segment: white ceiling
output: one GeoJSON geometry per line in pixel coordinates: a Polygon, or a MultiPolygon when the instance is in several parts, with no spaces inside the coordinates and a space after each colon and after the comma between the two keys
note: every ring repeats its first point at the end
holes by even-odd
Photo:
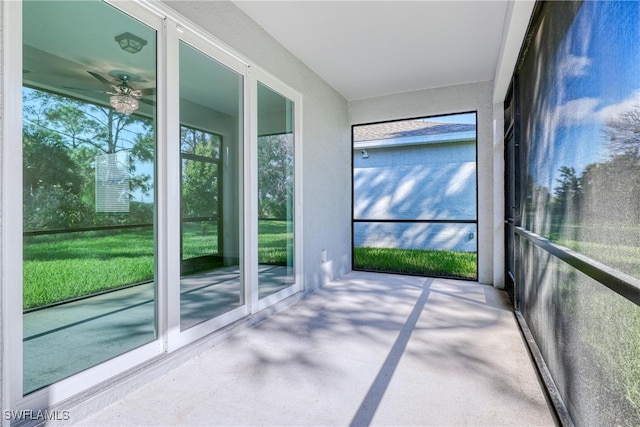
{"type": "Polygon", "coordinates": [[[481,81],[493,80],[498,62],[507,5],[507,0],[491,1],[299,1],[235,1],[234,3],[283,45],[329,83],[348,100],[354,100],[408,91],[481,81]]]}

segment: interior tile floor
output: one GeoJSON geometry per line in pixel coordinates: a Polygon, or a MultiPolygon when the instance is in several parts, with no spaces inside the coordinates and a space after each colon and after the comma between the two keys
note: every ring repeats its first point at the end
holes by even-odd
{"type": "Polygon", "coordinates": [[[357,272],[352,272],[251,328],[246,328],[86,419],[71,421],[82,426],[182,426],[193,425],[222,426],[361,426],[370,425],[393,426],[554,426],[554,422],[505,293],[492,287],[473,282],[357,272]]]}

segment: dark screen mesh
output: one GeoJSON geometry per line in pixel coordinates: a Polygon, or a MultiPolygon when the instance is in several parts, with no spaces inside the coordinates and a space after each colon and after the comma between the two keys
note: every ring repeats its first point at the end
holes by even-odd
{"type": "Polygon", "coordinates": [[[527,286],[521,289],[521,311],[526,314],[527,323],[541,351],[555,383],[576,425],[581,426],[611,426],[615,425],[640,426],[640,312],[635,304],[629,301],[540,248],[523,240],[522,246],[523,274],[527,286]]]}
{"type": "MultiPolygon", "coordinates": [[[[518,76],[520,115],[520,215],[523,228],[623,273],[640,279],[640,2],[547,2],[540,8],[518,76]]],[[[640,308],[546,251],[522,238],[519,242],[518,303],[576,425],[640,425],[640,308]]]]}
{"type": "Polygon", "coordinates": [[[522,174],[523,196],[522,224],[525,228],[640,279],[640,91],[640,5],[636,2],[586,2],[581,5],[575,2],[550,2],[545,6],[520,74],[521,119],[526,173],[522,174]]]}

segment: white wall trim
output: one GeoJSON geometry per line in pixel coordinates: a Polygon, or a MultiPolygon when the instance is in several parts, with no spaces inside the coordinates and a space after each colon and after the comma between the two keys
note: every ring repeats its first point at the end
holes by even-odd
{"type": "MultiPolygon", "coordinates": [[[[2,400],[3,410],[15,407],[16,402],[22,395],[22,305],[14,302],[22,300],[22,194],[22,118],[22,44],[14,41],[22,39],[22,2],[6,1],[2,3],[3,36],[2,91],[2,151],[2,256],[1,287],[2,295],[2,400]]],[[[3,418],[2,425],[9,425],[9,421],[3,418]]]]}
{"type": "Polygon", "coordinates": [[[494,78],[493,103],[498,103],[503,102],[507,92],[519,55],[532,15],[536,2],[533,0],[509,0],[506,12],[500,51],[494,78]]]}
{"type": "Polygon", "coordinates": [[[493,285],[502,289],[505,285],[505,253],[504,230],[504,215],[505,211],[504,198],[504,99],[509,89],[524,39],[530,23],[536,2],[531,0],[510,0],[507,7],[499,57],[496,68],[493,91],[493,107],[494,111],[493,124],[493,197],[493,233],[494,237],[493,252],[493,285]]]}

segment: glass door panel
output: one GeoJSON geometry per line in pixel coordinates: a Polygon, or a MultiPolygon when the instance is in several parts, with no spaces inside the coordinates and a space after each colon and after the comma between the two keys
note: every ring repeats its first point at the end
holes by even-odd
{"type": "Polygon", "coordinates": [[[257,144],[258,160],[258,278],[259,298],[264,298],[294,284],[294,207],[293,203],[294,187],[294,161],[293,102],[258,82],[258,139],[257,144]]]}
{"type": "Polygon", "coordinates": [[[195,325],[218,316],[244,304],[244,298],[240,277],[240,255],[241,217],[239,183],[243,118],[242,113],[242,76],[182,41],[179,48],[180,96],[181,215],[181,288],[180,297],[181,329],[185,330],[195,325]]]}
{"type": "Polygon", "coordinates": [[[156,320],[155,152],[156,148],[156,31],[101,1],[66,2],[23,2],[23,393],[27,394],[155,340],[157,335],[156,320]]]}

